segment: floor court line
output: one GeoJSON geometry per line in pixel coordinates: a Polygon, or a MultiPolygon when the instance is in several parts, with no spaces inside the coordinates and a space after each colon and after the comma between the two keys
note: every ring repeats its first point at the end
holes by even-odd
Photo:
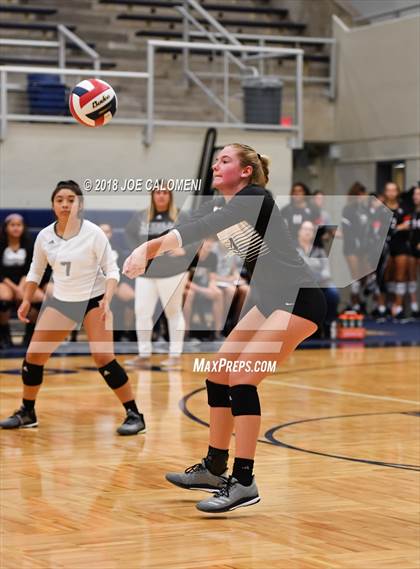
{"type": "Polygon", "coordinates": [[[263,384],[274,384],[281,385],[298,389],[310,390],[336,394],[341,395],[345,395],[364,398],[410,404],[411,405],[419,405],[420,401],[402,399],[398,398],[383,396],[366,394],[357,392],[348,391],[312,386],[305,385],[274,380],[266,379],[263,384]]]}
{"type": "MultiPolygon", "coordinates": [[[[277,380],[264,379],[264,384],[282,385],[283,386],[299,389],[316,391],[340,395],[357,397],[378,400],[402,403],[413,405],[419,405],[420,401],[403,399],[391,397],[367,394],[356,392],[311,386],[294,383],[290,383],[277,380]]],[[[61,392],[66,391],[74,391],[75,387],[74,385],[64,386],[48,386],[46,385],[42,387],[42,392],[53,392],[57,391],[61,392]]],[[[91,390],[96,389],[96,385],[91,384],[91,385],[77,385],[77,391],[91,390]]],[[[17,387],[3,387],[1,390],[2,393],[16,393],[17,387]]]]}

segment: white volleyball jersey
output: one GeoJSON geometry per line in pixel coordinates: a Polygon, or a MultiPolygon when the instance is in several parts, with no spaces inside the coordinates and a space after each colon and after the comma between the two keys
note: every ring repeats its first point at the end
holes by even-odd
{"type": "Polygon", "coordinates": [[[64,239],[57,235],[54,223],[43,229],[38,235],[35,242],[32,262],[26,280],[40,283],[47,264],[51,265],[54,286],[53,291],[54,298],[64,301],[84,301],[105,293],[105,279],[115,279],[119,282],[119,270],[114,258],[110,244],[105,234],[98,226],[87,220],[83,220],[79,233],[68,239],[64,239]]]}

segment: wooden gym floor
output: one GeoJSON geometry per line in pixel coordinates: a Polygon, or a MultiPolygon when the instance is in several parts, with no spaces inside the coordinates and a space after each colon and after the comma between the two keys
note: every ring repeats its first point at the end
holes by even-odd
{"type": "MultiPolygon", "coordinates": [[[[89,356],[51,358],[37,408],[40,427],[31,430],[1,431],[1,522],[0,565],[1,569],[242,569],[419,569],[419,468],[420,462],[419,365],[418,348],[396,348],[378,349],[301,350],[275,375],[268,377],[260,389],[263,419],[255,471],[262,500],[258,505],[211,518],[195,510],[195,502],[207,494],[173,488],[164,480],[165,471],[182,469],[200,460],[207,447],[207,409],[202,374],[192,373],[193,354],[183,356],[183,372],[135,371],[129,373],[147,421],[148,433],[133,437],[119,437],[113,432],[123,418],[122,408],[94,369],[89,356]]],[[[20,359],[2,361],[0,413],[4,418],[20,405],[20,359]]],[[[156,365],[162,356],[155,355],[156,365]]]]}

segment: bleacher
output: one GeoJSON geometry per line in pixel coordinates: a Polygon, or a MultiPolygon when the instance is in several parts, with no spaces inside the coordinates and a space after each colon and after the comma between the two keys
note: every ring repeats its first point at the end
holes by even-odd
{"type": "Polygon", "coordinates": [[[0,13],[25,14],[23,15],[36,16],[40,15],[44,16],[48,16],[56,14],[57,9],[53,8],[45,8],[41,7],[31,6],[22,5],[22,6],[13,4],[9,5],[0,5],[0,13]]]}
{"type": "MultiPolygon", "coordinates": [[[[37,66],[47,66],[52,67],[57,66],[57,57],[42,57],[30,56],[4,55],[0,54],[0,65],[17,65],[28,66],[32,65],[37,66]]],[[[68,67],[83,68],[92,68],[92,60],[85,57],[72,58],[67,58],[66,63],[68,67]]],[[[116,67],[116,63],[109,61],[103,61],[101,65],[102,69],[112,69],[116,67]]]]}
{"type": "MultiPolygon", "coordinates": [[[[56,25],[61,22],[100,54],[102,69],[146,71],[146,47],[148,39],[181,40],[183,31],[182,17],[176,7],[178,0],[74,0],[70,3],[58,3],[54,0],[39,0],[35,3],[0,0],[0,36],[4,38],[38,39],[57,40],[56,25]]],[[[267,39],[265,44],[280,47],[302,47],[298,40],[310,31],[310,22],[292,21],[287,9],[271,5],[269,0],[212,0],[200,2],[201,6],[217,19],[232,33],[244,33],[262,36],[293,36],[293,40],[282,44],[267,39]]],[[[180,85],[182,81],[182,70],[180,65],[173,66],[173,60],[180,58],[181,50],[167,46],[158,48],[156,58],[156,92],[155,109],[156,117],[164,119],[175,115],[186,120],[198,120],[201,116],[201,110],[208,100],[206,95],[197,88],[192,87],[188,95],[190,105],[184,106],[184,96],[180,96],[180,85]]],[[[0,64],[56,66],[58,62],[57,51],[52,49],[11,47],[1,46],[0,64]]],[[[132,86],[116,80],[112,83],[119,92],[119,116],[130,116],[144,110],[146,83],[138,82],[132,86]]],[[[330,55],[318,43],[304,44],[305,75],[328,75],[330,55]]],[[[66,64],[73,67],[87,68],[93,67],[92,60],[73,45],[67,45],[66,64]]],[[[214,50],[206,51],[192,49],[191,54],[191,63],[196,71],[209,71],[208,62],[216,61],[214,50]]],[[[293,75],[294,69],[293,57],[274,60],[265,60],[266,74],[278,74],[279,65],[284,75],[293,75]]],[[[19,93],[12,105],[12,112],[23,113],[28,102],[19,93]]],[[[208,110],[208,120],[221,121],[221,111],[212,106],[208,110]]],[[[238,91],[240,84],[232,80],[232,92],[238,91]]],[[[257,39],[240,40],[253,45],[259,44],[257,39]]],[[[208,41],[196,35],[191,37],[191,41],[208,41]]],[[[195,14],[205,28],[209,27],[200,15],[195,14]]],[[[282,97],[293,99],[293,94],[288,95],[286,88],[282,97]]],[[[69,79],[66,86],[72,86],[69,79]]]]}
{"type": "MultiPolygon", "coordinates": [[[[281,21],[263,21],[255,19],[233,19],[224,17],[222,21],[225,28],[236,33],[242,33],[244,28],[258,28],[266,31],[287,32],[302,33],[305,29],[307,25],[300,23],[281,21]]],[[[171,29],[176,24],[182,24],[183,18],[179,16],[148,14],[134,14],[127,13],[116,16],[120,20],[124,20],[133,21],[141,23],[145,22],[146,24],[151,22],[168,23],[171,29]]],[[[197,18],[199,24],[207,25],[207,20],[203,18],[197,18]]]]}
{"type": "MultiPolygon", "coordinates": [[[[265,0],[266,5],[262,6],[253,4],[231,4],[224,2],[217,3],[205,2],[201,2],[201,6],[210,12],[216,11],[219,17],[223,17],[224,12],[248,13],[270,15],[275,15],[284,18],[288,17],[288,10],[283,8],[272,7],[268,5],[267,0],[265,0]]],[[[179,1],[173,0],[99,0],[103,4],[109,4],[122,6],[131,8],[136,7],[142,8],[145,7],[150,8],[153,14],[159,8],[173,8],[179,4],[179,1]]]]}

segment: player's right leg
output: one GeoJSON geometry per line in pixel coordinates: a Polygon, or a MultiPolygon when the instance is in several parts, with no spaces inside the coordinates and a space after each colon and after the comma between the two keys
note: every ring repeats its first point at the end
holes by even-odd
{"type": "MultiPolygon", "coordinates": [[[[166,475],[166,479],[173,484],[184,489],[201,490],[212,492],[219,490],[227,484],[226,475],[230,441],[233,429],[233,423],[234,419],[231,412],[231,402],[229,394],[229,373],[211,373],[206,381],[207,395],[210,413],[209,445],[206,457],[196,464],[189,467],[183,472],[171,472],[166,475]]],[[[250,340],[266,319],[255,306],[240,321],[225,340],[213,361],[235,360],[239,358],[243,348],[250,340]]]]}
{"type": "Polygon", "coordinates": [[[0,422],[0,429],[30,428],[38,426],[35,410],[36,397],[43,381],[43,369],[51,354],[62,342],[75,325],[74,321],[65,316],[52,307],[47,307],[39,318],[22,366],[23,397],[21,407],[8,418],[0,422]]]}

